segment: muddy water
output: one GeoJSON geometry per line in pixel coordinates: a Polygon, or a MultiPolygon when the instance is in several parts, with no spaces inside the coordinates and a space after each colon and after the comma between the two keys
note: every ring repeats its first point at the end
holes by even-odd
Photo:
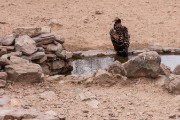
{"type": "MultiPolygon", "coordinates": [[[[93,74],[99,69],[106,69],[111,65],[113,61],[117,60],[121,62],[122,63],[126,62],[129,59],[133,58],[133,56],[131,56],[128,58],[124,58],[117,56],[106,56],[104,57],[93,57],[81,59],[75,60],[72,62],[73,70],[71,73],[71,74],[80,75],[86,74],[86,75],[90,74],[89,75],[93,74]]],[[[178,64],[180,64],[180,55],[161,55],[161,63],[163,63],[171,68],[171,70],[175,70],[174,69],[178,64]]]]}

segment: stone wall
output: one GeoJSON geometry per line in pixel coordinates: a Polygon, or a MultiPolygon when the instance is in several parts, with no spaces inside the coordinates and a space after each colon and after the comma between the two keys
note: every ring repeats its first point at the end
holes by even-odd
{"type": "MultiPolygon", "coordinates": [[[[64,39],[62,36],[53,34],[50,29],[49,27],[21,27],[23,28],[18,28],[14,29],[11,35],[3,36],[5,37],[0,37],[0,69],[3,73],[4,71],[8,72],[12,72],[12,68],[16,73],[15,67],[17,68],[17,66],[21,66],[20,68],[24,67],[28,69],[32,69],[32,71],[34,67],[30,68],[27,66],[35,66],[29,63],[39,64],[42,68],[43,73],[49,75],[57,74],[66,72],[72,69],[69,63],[69,61],[72,57],[72,53],[65,50],[64,45],[64,39]],[[22,64],[26,64],[27,65],[22,65],[22,64]]],[[[23,70],[20,71],[18,68],[18,70],[22,73],[23,70]]]]}

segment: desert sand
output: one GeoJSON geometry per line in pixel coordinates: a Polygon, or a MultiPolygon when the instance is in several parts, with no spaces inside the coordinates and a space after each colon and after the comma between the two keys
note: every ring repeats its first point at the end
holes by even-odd
{"type": "Polygon", "coordinates": [[[52,28],[52,31],[65,37],[65,46],[67,50],[72,51],[94,49],[113,49],[110,39],[109,35],[109,31],[113,26],[113,22],[112,22],[115,17],[121,17],[123,25],[127,26],[129,30],[129,34],[131,35],[131,48],[142,48],[146,47],[150,45],[155,45],[175,47],[180,47],[180,0],[160,0],[156,1],[144,0],[130,0],[126,1],[120,0],[90,0],[92,1],[84,0],[40,0],[36,1],[30,0],[1,0],[0,9],[1,13],[0,16],[0,36],[6,35],[11,33],[13,28],[17,27],[32,26],[46,26],[52,21],[56,21],[59,25],[52,28]]]}
{"type": "MultiPolygon", "coordinates": [[[[128,28],[131,36],[130,41],[131,42],[130,49],[143,48],[153,45],[167,46],[172,47],[180,47],[180,0],[158,0],[154,1],[150,0],[0,0],[0,36],[11,34],[13,29],[17,27],[39,26],[39,27],[51,25],[53,33],[64,36],[65,40],[65,48],[69,51],[89,50],[90,49],[106,50],[113,49],[109,35],[109,31],[113,26],[113,20],[116,16],[122,19],[122,24],[128,28]]],[[[13,107],[28,109],[32,107],[44,111],[53,110],[66,117],[67,120],[167,120],[173,118],[173,120],[180,111],[180,102],[179,97],[162,89],[158,83],[145,78],[135,79],[133,84],[124,85],[118,84],[111,87],[102,87],[94,85],[87,87],[77,84],[67,83],[61,80],[57,81],[46,81],[42,83],[31,85],[13,84],[5,89],[7,95],[16,100],[15,103],[10,106],[13,107]],[[80,92],[84,92],[89,91],[96,95],[96,98],[99,103],[98,108],[94,108],[86,102],[82,101],[77,97],[80,92]],[[46,91],[52,91],[56,94],[56,98],[51,98],[54,100],[47,100],[40,97],[40,94],[46,91]]]]}

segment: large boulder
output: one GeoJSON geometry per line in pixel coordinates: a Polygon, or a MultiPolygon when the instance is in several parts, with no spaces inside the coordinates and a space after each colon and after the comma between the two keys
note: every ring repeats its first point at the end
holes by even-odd
{"type": "Polygon", "coordinates": [[[2,38],[0,38],[0,41],[1,45],[9,46],[13,44],[15,40],[15,37],[12,35],[8,35],[2,38]]]}
{"type": "Polygon", "coordinates": [[[132,59],[123,64],[123,66],[125,69],[127,73],[127,77],[135,77],[133,78],[140,77],[146,77],[157,78],[160,72],[160,67],[161,59],[157,52],[151,51],[152,52],[147,52],[139,54],[137,57],[135,57],[132,59]]]}
{"type": "Polygon", "coordinates": [[[28,82],[32,83],[35,82],[39,82],[43,79],[41,78],[42,74],[42,67],[41,69],[40,65],[32,63],[22,63],[20,64],[15,64],[9,65],[5,67],[5,71],[6,71],[8,75],[7,80],[16,81],[24,82],[28,82]]]}
{"type": "Polygon", "coordinates": [[[13,34],[15,37],[24,36],[22,35],[27,35],[31,37],[34,37],[40,35],[42,32],[42,28],[36,27],[22,27],[18,28],[16,28],[13,30],[13,34]]]}
{"type": "Polygon", "coordinates": [[[124,68],[120,62],[118,61],[114,61],[116,62],[112,62],[114,63],[110,65],[108,69],[108,73],[109,72],[113,74],[119,74],[125,76],[126,74],[126,72],[124,68]]]}
{"type": "Polygon", "coordinates": [[[180,75],[180,65],[176,66],[176,67],[173,72],[174,74],[179,75],[180,75]]]}
{"type": "Polygon", "coordinates": [[[20,51],[24,53],[22,54],[29,55],[30,55],[36,52],[37,51],[36,44],[36,43],[33,39],[26,35],[22,36],[21,36],[15,40],[15,47],[16,51],[20,51]]]}

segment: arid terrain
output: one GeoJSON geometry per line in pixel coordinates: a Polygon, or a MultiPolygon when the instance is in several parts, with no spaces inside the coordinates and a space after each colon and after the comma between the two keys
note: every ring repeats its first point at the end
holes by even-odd
{"type": "Polygon", "coordinates": [[[125,1],[121,0],[99,0],[101,1],[93,0],[90,1],[86,0],[81,1],[77,0],[40,0],[36,1],[30,0],[1,0],[0,9],[1,12],[0,17],[0,36],[5,35],[11,33],[13,28],[23,26],[44,26],[48,25],[52,21],[56,21],[60,25],[53,27],[52,31],[65,37],[66,43],[66,48],[71,51],[94,49],[112,49],[111,42],[109,36],[109,31],[113,26],[113,22],[112,22],[115,17],[120,17],[124,25],[128,27],[131,38],[131,48],[138,48],[145,47],[149,45],[156,45],[176,47],[180,47],[180,0],[160,0],[156,1],[144,0],[129,0],[125,1]]]}
{"type": "MultiPolygon", "coordinates": [[[[113,19],[116,17],[121,17],[123,25],[127,26],[129,30],[131,44],[130,49],[143,48],[153,45],[158,45],[168,47],[176,47],[180,48],[180,0],[159,0],[155,1],[145,0],[87,0],[10,0],[0,0],[0,36],[4,36],[12,33],[12,30],[17,27],[46,26],[51,26],[54,34],[62,35],[65,39],[65,48],[69,51],[92,50],[113,50],[109,35],[109,31],[113,26],[113,19]]],[[[10,97],[11,103],[4,107],[15,109],[29,109],[34,108],[43,112],[48,111],[54,111],[63,116],[68,120],[167,120],[176,119],[177,115],[180,115],[180,96],[169,93],[161,87],[161,79],[166,79],[160,77],[155,80],[153,79],[141,78],[129,80],[133,83],[126,84],[126,85],[118,83],[116,85],[109,87],[104,87],[96,85],[92,85],[88,87],[82,84],[67,82],[71,79],[64,78],[57,80],[48,80],[38,84],[32,84],[21,83],[9,84],[4,90],[0,89],[0,95],[4,94],[6,96],[10,97]],[[96,99],[84,101],[79,98],[79,94],[88,91],[95,95],[96,99]],[[51,91],[49,94],[42,95],[42,93],[51,91]]]]}
{"type": "Polygon", "coordinates": [[[43,83],[32,85],[17,84],[12,87],[7,89],[9,92],[8,94],[13,98],[12,101],[14,101],[10,106],[13,108],[21,108],[28,109],[35,108],[44,112],[47,111],[55,111],[59,114],[67,118],[67,120],[168,120],[172,118],[175,119],[177,114],[179,116],[180,102],[180,97],[171,94],[164,90],[160,86],[161,82],[160,82],[163,77],[159,77],[157,82],[151,79],[142,78],[138,79],[134,79],[132,82],[125,85],[118,83],[114,86],[110,87],[104,87],[96,85],[91,85],[90,87],[80,84],[75,84],[70,82],[66,82],[62,79],[55,81],[47,80],[43,83]],[[83,93],[85,94],[87,91],[95,95],[95,99],[83,100],[80,99],[79,95],[83,93]],[[54,93],[45,94],[42,98],[41,94],[50,91],[54,93]],[[91,102],[94,100],[99,103],[91,102]],[[23,86],[25,87],[18,87],[23,86]]]}

